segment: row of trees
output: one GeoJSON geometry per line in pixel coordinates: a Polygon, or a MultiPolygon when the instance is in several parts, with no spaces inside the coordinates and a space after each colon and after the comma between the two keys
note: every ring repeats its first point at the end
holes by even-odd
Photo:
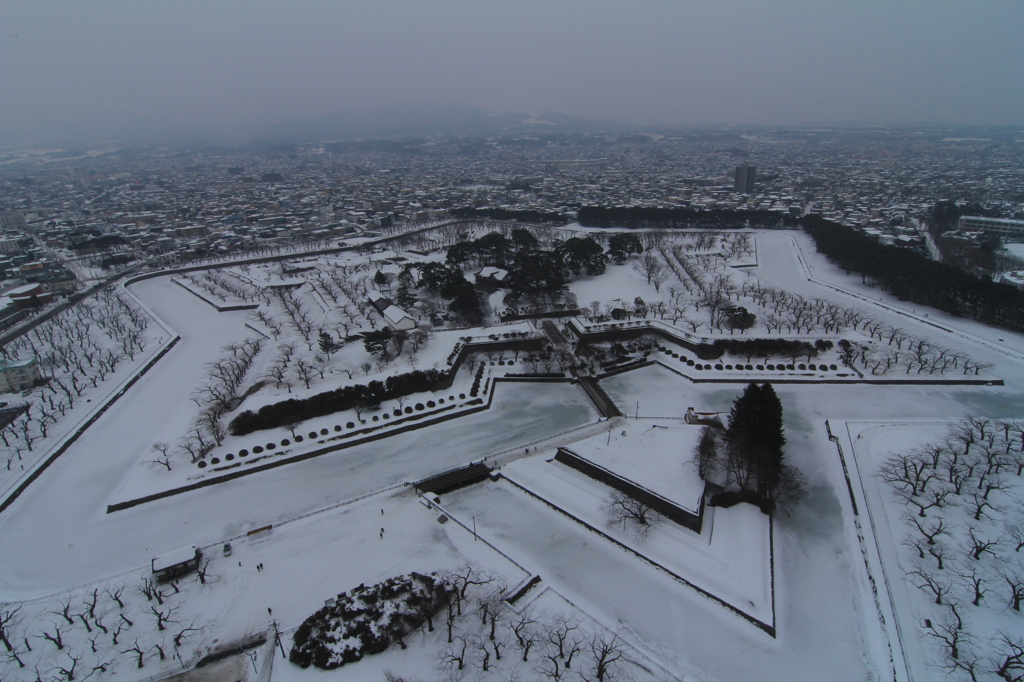
{"type": "Polygon", "coordinates": [[[752,211],[728,209],[662,208],[642,207],[614,207],[584,206],[579,209],[577,217],[582,226],[607,228],[624,227],[632,229],[643,228],[720,230],[751,227],[765,229],[794,228],[799,225],[797,218],[790,215],[767,211],[752,211]]]}
{"type": "Polygon", "coordinates": [[[291,399],[263,406],[256,412],[245,410],[234,417],[229,424],[229,432],[233,435],[244,435],[255,431],[279,427],[353,408],[359,405],[372,405],[387,400],[406,396],[410,394],[430,390],[446,375],[435,368],[388,376],[385,381],[373,380],[366,385],[358,384],[350,385],[301,399],[291,399]]]}
{"type": "Polygon", "coordinates": [[[264,345],[263,339],[251,338],[238,343],[229,343],[223,349],[224,355],[206,366],[206,377],[199,387],[193,391],[191,398],[200,411],[193,420],[187,433],[180,438],[173,449],[164,443],[156,443],[153,447],[154,456],[149,462],[152,466],[165,468],[170,472],[173,468],[173,461],[178,456],[187,456],[193,463],[203,458],[213,447],[221,445],[227,434],[222,422],[224,415],[237,407],[240,400],[239,391],[248,372],[264,345]]]}
{"type": "Polygon", "coordinates": [[[902,528],[903,564],[908,580],[924,595],[924,635],[933,647],[935,665],[964,680],[1020,680],[1024,674],[1024,642],[1020,622],[1024,593],[1024,429],[1019,422],[971,418],[952,426],[942,438],[889,457],[878,470],[878,477],[887,484],[904,512],[902,528]]]}
{"type": "Polygon", "coordinates": [[[464,207],[450,210],[450,214],[455,218],[466,219],[512,221],[525,223],[546,224],[558,226],[568,224],[569,220],[560,213],[534,210],[520,210],[493,208],[480,208],[464,207]]]}
{"type": "Polygon", "coordinates": [[[808,216],[804,219],[804,227],[814,240],[818,250],[844,270],[860,273],[865,283],[879,286],[899,298],[934,307],[949,313],[1018,331],[1024,330],[1024,291],[1013,286],[978,277],[947,263],[933,261],[926,256],[904,248],[883,245],[856,231],[816,216],[808,216]]]}

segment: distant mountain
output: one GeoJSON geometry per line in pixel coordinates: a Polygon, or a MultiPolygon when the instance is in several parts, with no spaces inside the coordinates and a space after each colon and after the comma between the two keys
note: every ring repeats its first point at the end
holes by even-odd
{"type": "Polygon", "coordinates": [[[417,136],[432,137],[438,135],[452,136],[518,134],[534,131],[570,133],[591,132],[629,133],[641,130],[638,126],[617,122],[596,120],[548,112],[539,115],[493,112],[460,105],[411,105],[349,109],[312,119],[288,121],[272,126],[260,137],[279,142],[303,143],[316,141],[417,136]]]}

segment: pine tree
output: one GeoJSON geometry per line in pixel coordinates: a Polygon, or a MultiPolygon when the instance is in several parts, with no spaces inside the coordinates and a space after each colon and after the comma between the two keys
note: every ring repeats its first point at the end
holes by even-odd
{"type": "Polygon", "coordinates": [[[730,474],[742,491],[755,490],[763,497],[767,497],[770,490],[777,488],[783,468],[783,447],[785,443],[782,405],[771,384],[758,385],[752,382],[736,400],[730,413],[727,435],[729,450],[730,474]]]}
{"type": "Polygon", "coordinates": [[[320,331],[318,341],[321,352],[325,353],[328,359],[330,359],[330,355],[341,347],[333,338],[330,334],[323,330],[320,331]]]}
{"type": "Polygon", "coordinates": [[[396,302],[398,306],[408,311],[416,302],[416,297],[410,292],[408,287],[404,281],[399,284],[396,296],[396,302]]]}

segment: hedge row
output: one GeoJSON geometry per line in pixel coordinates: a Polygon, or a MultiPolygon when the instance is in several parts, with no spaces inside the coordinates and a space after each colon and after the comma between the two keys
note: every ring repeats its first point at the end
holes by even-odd
{"type": "Polygon", "coordinates": [[[711,343],[704,343],[694,346],[694,352],[701,360],[713,360],[721,357],[727,352],[737,356],[760,357],[780,356],[787,357],[807,356],[811,357],[832,348],[832,341],[817,340],[814,344],[806,341],[793,340],[778,338],[759,338],[755,339],[718,339],[711,343]]]}
{"type": "Polygon", "coordinates": [[[291,399],[264,406],[255,412],[247,410],[238,414],[229,424],[230,433],[237,436],[244,435],[260,430],[274,428],[297,423],[312,418],[331,414],[358,406],[378,404],[382,401],[432,389],[447,374],[434,369],[429,369],[391,376],[384,381],[375,380],[366,385],[361,384],[346,386],[302,399],[291,399]]]}

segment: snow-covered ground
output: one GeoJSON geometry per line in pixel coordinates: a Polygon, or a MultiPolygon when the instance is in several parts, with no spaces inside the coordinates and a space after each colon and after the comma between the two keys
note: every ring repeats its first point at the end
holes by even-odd
{"type": "MultiPolygon", "coordinates": [[[[208,637],[227,641],[268,626],[268,606],[283,628],[294,627],[328,597],[359,584],[415,570],[428,571],[473,560],[512,576],[517,571],[500,549],[603,625],[624,628],[630,639],[678,676],[697,679],[887,679],[893,676],[890,645],[907,658],[917,680],[936,676],[923,666],[920,642],[890,642],[871,591],[842,465],[824,421],[917,419],[894,449],[926,439],[935,422],[965,417],[1016,418],[1024,401],[1024,337],[893,299],[828,265],[803,234],[769,232],[757,234],[757,266],[736,274],[805,296],[832,299],[992,364],[990,376],[1005,379],[1006,386],[775,385],[785,409],[788,460],[809,476],[809,496],[792,514],[775,520],[776,639],[506,482],[484,483],[444,498],[457,519],[469,524],[475,515],[482,541],[454,525],[441,526],[414,498],[379,491],[597,420],[597,414],[577,387],[566,384],[501,384],[485,412],[110,514],[104,513],[156,440],[172,440],[187,430],[197,408],[188,399],[226,343],[254,335],[246,312],[219,312],[165,278],[139,282],[130,291],[183,338],[0,517],[0,601],[38,600],[30,604],[47,605],[62,594],[123,575],[142,576],[152,556],[193,542],[216,553],[221,542],[272,523],[276,530],[254,543],[236,539],[232,558],[215,557],[213,570],[223,581],[198,594],[204,616],[213,622],[208,637]],[[308,513],[373,493],[375,497],[279,526],[308,513]]],[[[666,369],[654,365],[600,381],[624,414],[680,418],[687,409],[727,412],[740,389],[737,384],[694,384],[666,369]]],[[[423,647],[412,647],[327,674],[301,671],[278,659],[273,679],[379,679],[385,667],[419,678],[432,678],[423,647]]],[[[659,297],[629,265],[609,266],[608,275],[574,282],[581,305],[639,295],[650,303],[659,297]]],[[[910,634],[915,617],[894,589],[898,626],[910,634]]],[[[33,679],[7,665],[3,679],[33,679]]],[[[142,679],[122,665],[122,679],[142,679]]]]}

